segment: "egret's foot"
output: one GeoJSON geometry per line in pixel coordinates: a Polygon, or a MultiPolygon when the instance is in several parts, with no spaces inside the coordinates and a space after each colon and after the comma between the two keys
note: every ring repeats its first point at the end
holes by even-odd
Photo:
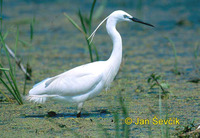
{"type": "Polygon", "coordinates": [[[58,114],[55,113],[57,112],[51,111],[49,112],[48,113],[48,117],[54,117],[58,114]]]}
{"type": "Polygon", "coordinates": [[[77,117],[78,118],[82,117],[81,116],[81,111],[83,106],[83,102],[79,103],[78,104],[77,117]]]}
{"type": "Polygon", "coordinates": [[[80,118],[81,117],[81,113],[80,111],[77,115],[77,118],[80,118]]]}

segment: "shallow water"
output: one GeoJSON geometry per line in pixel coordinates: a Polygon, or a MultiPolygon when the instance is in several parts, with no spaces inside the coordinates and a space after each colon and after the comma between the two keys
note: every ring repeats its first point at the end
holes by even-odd
{"type": "MultiPolygon", "coordinates": [[[[187,81],[194,76],[199,77],[200,73],[200,69],[194,67],[200,63],[200,54],[195,60],[194,55],[195,46],[200,43],[199,37],[200,35],[200,2],[197,0],[183,0],[171,1],[163,0],[137,1],[128,0],[124,1],[117,0],[107,2],[104,11],[98,19],[94,18],[93,29],[97,26],[99,22],[113,11],[118,9],[122,9],[139,18],[156,26],[154,29],[139,24],[121,23],[117,27],[122,36],[123,42],[123,61],[119,72],[109,91],[104,91],[96,98],[85,103],[83,111],[83,118],[76,118],[76,105],[59,103],[50,101],[43,105],[36,105],[26,102],[23,105],[11,104],[4,101],[0,103],[0,132],[3,137],[63,137],[75,135],[70,129],[83,136],[97,136],[101,137],[104,133],[99,125],[102,124],[107,129],[109,134],[115,135],[115,126],[113,113],[113,109],[119,109],[118,95],[121,91],[125,103],[129,112],[129,116],[134,120],[138,117],[142,119],[148,119],[152,120],[156,115],[159,119],[159,102],[158,94],[160,90],[159,88],[150,89],[147,79],[153,71],[160,74],[163,78],[170,86],[169,90],[170,92],[169,97],[165,102],[163,99],[163,106],[167,105],[168,109],[168,116],[180,119],[180,125],[169,125],[170,137],[177,133],[176,127],[187,124],[194,119],[196,126],[200,121],[200,90],[199,83],[191,83],[187,81]],[[180,75],[176,75],[171,71],[174,67],[174,58],[173,49],[165,37],[169,37],[175,43],[178,60],[178,67],[184,74],[180,75]],[[53,117],[47,117],[48,111],[53,111],[58,114],[53,117]]],[[[24,65],[28,60],[33,70],[33,81],[28,81],[26,93],[36,83],[48,77],[56,75],[79,65],[90,62],[89,56],[85,40],[81,33],[76,30],[64,16],[64,11],[79,23],[79,21],[76,15],[79,8],[87,15],[91,4],[89,0],[83,1],[77,0],[73,1],[55,0],[50,2],[46,0],[42,1],[36,0],[6,0],[3,4],[3,31],[9,30],[9,34],[5,42],[14,50],[16,30],[18,24],[20,32],[19,39],[30,42],[30,23],[34,15],[36,20],[34,27],[34,36],[31,47],[23,47],[20,42],[17,51],[17,55],[22,58],[24,65]]],[[[97,32],[94,41],[99,53],[101,60],[106,60],[110,55],[112,48],[112,44],[103,25],[97,32]]],[[[145,137],[150,135],[160,137],[161,135],[161,126],[151,124],[147,125],[130,124],[131,136],[140,137],[145,137]]],[[[24,77],[20,70],[17,70],[17,79],[21,92],[23,89],[24,77]]],[[[1,55],[1,62],[6,63],[4,59],[5,54],[2,50],[1,55]]],[[[121,118],[120,122],[124,122],[121,111],[119,113],[121,118]]],[[[97,9],[102,3],[98,1],[96,7],[97,9]]],[[[1,90],[5,90],[1,84],[0,86],[1,90]]]]}

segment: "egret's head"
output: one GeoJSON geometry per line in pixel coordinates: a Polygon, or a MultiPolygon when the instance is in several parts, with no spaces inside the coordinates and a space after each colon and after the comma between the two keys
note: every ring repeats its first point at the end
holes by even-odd
{"type": "Polygon", "coordinates": [[[121,10],[116,10],[118,11],[115,11],[105,18],[97,27],[94,31],[88,38],[89,39],[91,39],[90,43],[91,43],[93,39],[96,32],[101,25],[107,20],[108,20],[107,23],[107,24],[111,26],[115,26],[118,21],[130,21],[128,22],[132,21],[130,22],[134,21],[135,22],[144,24],[149,26],[154,27],[154,26],[148,23],[146,23],[138,19],[133,17],[127,13],[121,10]]]}
{"type": "Polygon", "coordinates": [[[113,20],[120,21],[128,21],[128,22],[132,21],[130,22],[134,21],[135,22],[144,24],[149,26],[154,27],[154,26],[148,23],[146,23],[134,17],[133,17],[129,14],[121,10],[116,10],[118,11],[115,11],[109,15],[109,18],[112,18],[113,20]]]}

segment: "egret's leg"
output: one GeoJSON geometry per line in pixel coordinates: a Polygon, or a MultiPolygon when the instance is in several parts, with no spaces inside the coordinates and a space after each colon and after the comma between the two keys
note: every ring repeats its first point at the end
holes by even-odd
{"type": "Polygon", "coordinates": [[[81,111],[83,106],[83,102],[80,103],[78,103],[78,104],[77,117],[81,117],[81,111]]]}

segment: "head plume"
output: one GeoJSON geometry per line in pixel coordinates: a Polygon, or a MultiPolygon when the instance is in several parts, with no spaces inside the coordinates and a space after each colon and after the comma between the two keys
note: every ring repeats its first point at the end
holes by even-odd
{"type": "Polygon", "coordinates": [[[92,42],[96,32],[103,23],[107,20],[109,16],[107,16],[97,27],[93,32],[88,38],[88,41],[90,38],[90,44],[92,42]]]}

